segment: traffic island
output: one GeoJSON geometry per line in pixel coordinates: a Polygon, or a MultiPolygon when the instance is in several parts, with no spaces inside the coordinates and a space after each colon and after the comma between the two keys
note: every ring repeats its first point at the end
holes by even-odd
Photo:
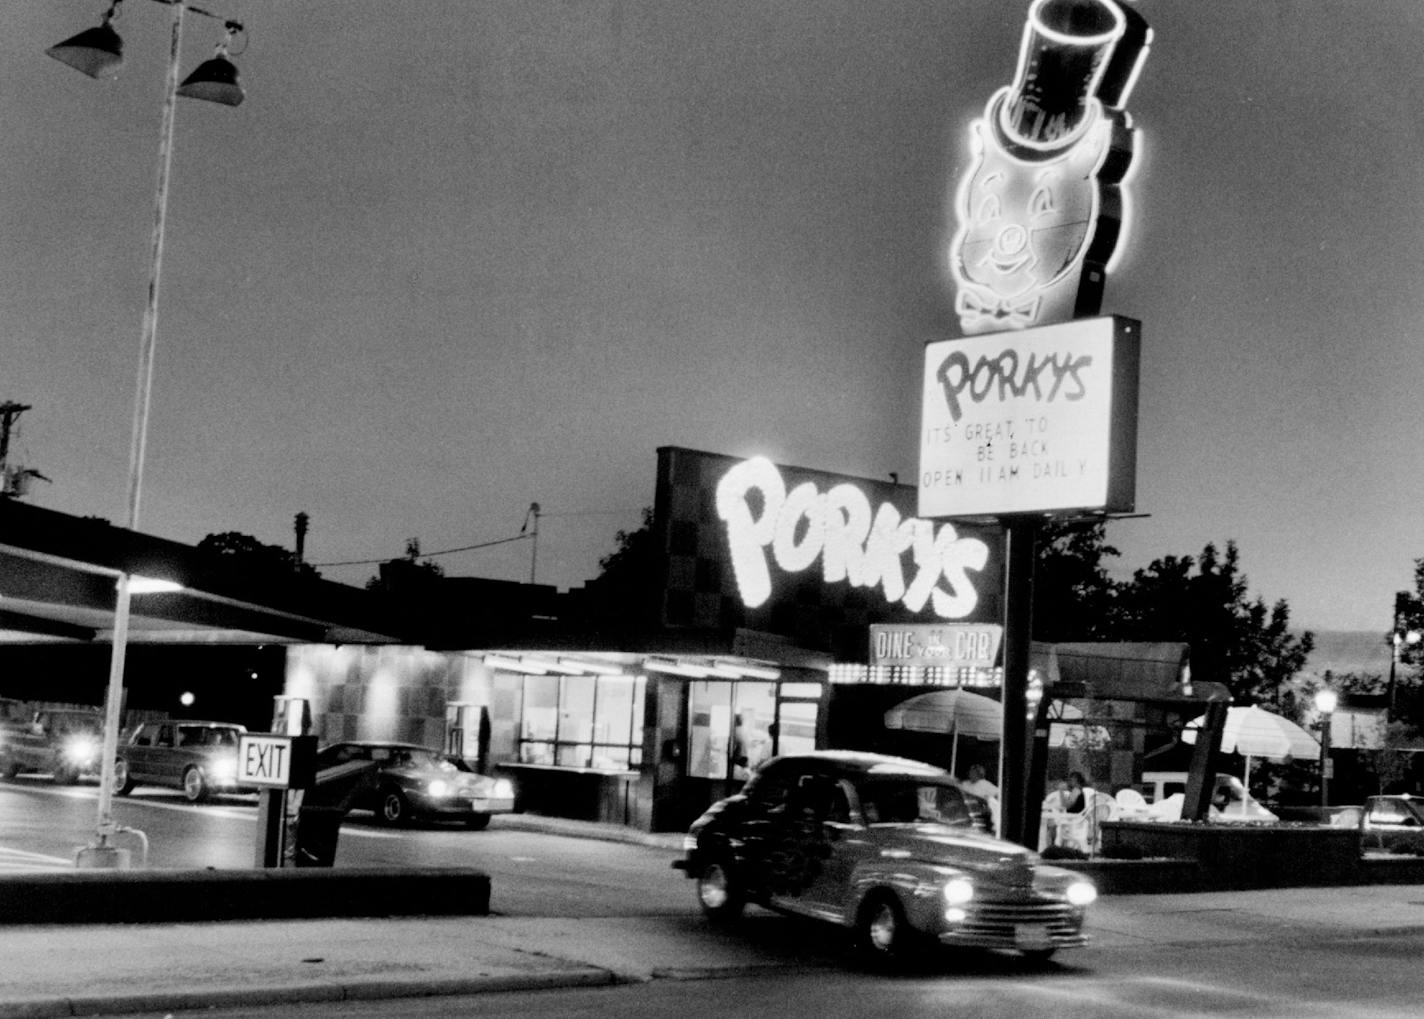
{"type": "Polygon", "coordinates": [[[0,876],[0,925],[33,924],[162,923],[236,920],[353,917],[488,915],[491,881],[485,872],[469,868],[398,869],[392,868],[291,868],[240,870],[92,870],[0,876]]]}

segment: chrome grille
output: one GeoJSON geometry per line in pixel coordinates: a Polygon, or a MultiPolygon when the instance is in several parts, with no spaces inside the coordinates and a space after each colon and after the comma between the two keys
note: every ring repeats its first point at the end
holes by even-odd
{"type": "Polygon", "coordinates": [[[980,902],[968,904],[966,919],[955,924],[939,936],[944,943],[1012,947],[1015,943],[1016,930],[1019,925],[1044,925],[1054,946],[1082,945],[1087,939],[1082,933],[1082,912],[1065,903],[1049,901],[1029,902],[980,902]]]}

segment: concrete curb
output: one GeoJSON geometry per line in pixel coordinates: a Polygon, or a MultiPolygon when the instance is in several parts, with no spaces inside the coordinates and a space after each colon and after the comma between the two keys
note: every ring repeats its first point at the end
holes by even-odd
{"type": "Polygon", "coordinates": [[[380,978],[367,981],[294,983],[251,987],[148,993],[51,996],[0,1001],[0,1019],[34,1019],[111,1014],[126,1014],[250,1006],[469,995],[490,992],[544,990],[612,985],[623,981],[609,970],[586,967],[553,972],[461,978],[417,978],[405,981],[380,978]]]}

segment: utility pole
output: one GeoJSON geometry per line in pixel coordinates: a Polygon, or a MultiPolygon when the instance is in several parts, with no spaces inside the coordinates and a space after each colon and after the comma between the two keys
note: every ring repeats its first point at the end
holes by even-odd
{"type": "Polygon", "coordinates": [[[539,502],[532,502],[527,512],[525,520],[520,533],[523,534],[529,531],[532,539],[530,576],[529,584],[534,585],[536,576],[537,557],[538,528],[541,511],[539,502]],[[530,523],[532,519],[532,531],[530,531],[530,523]]]}

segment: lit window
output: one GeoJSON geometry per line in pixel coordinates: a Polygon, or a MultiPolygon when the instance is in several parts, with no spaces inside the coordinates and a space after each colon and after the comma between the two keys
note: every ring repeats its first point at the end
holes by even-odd
{"type": "Polygon", "coordinates": [[[597,676],[524,676],[518,759],[522,763],[612,771],[634,770],[642,764],[642,713],[646,679],[627,675],[597,676]]]}

